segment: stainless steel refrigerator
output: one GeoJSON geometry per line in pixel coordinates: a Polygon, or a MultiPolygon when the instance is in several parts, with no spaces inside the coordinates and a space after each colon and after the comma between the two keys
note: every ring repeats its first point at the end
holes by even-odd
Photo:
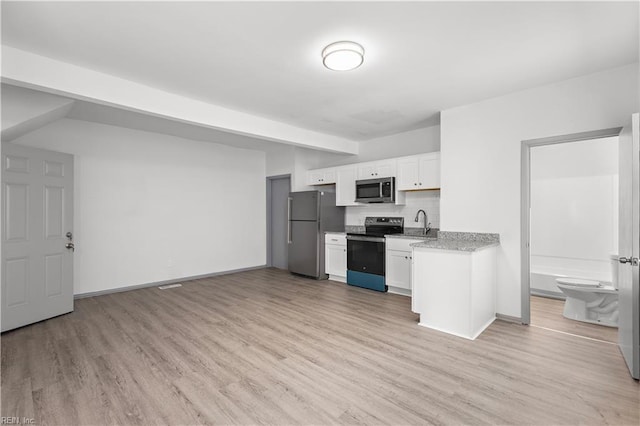
{"type": "Polygon", "coordinates": [[[335,193],[323,191],[304,191],[302,192],[290,192],[288,199],[288,266],[290,272],[319,279],[326,279],[324,252],[324,242],[325,232],[344,232],[345,207],[336,207],[335,193]]]}

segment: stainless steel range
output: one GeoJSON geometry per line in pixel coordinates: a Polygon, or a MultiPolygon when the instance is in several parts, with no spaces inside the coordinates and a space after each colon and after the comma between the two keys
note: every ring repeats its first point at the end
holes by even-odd
{"type": "Polygon", "coordinates": [[[347,284],[379,291],[387,291],[385,279],[385,239],[383,235],[403,233],[404,219],[400,217],[366,217],[364,233],[347,233],[347,284]]]}

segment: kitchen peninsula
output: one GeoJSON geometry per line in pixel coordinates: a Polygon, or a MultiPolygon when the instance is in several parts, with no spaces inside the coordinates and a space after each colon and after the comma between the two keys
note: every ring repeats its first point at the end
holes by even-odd
{"type": "Polygon", "coordinates": [[[412,244],[413,253],[412,272],[412,310],[420,315],[420,325],[451,334],[473,340],[495,320],[496,278],[496,249],[499,244],[499,234],[447,232],[439,231],[437,239],[431,239],[412,244]]]}

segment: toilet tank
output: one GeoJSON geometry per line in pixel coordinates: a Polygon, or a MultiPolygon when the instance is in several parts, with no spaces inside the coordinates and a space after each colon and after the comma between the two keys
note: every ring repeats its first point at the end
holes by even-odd
{"type": "Polygon", "coordinates": [[[617,254],[611,254],[610,258],[611,262],[612,284],[614,288],[618,289],[618,275],[619,259],[617,254]]]}

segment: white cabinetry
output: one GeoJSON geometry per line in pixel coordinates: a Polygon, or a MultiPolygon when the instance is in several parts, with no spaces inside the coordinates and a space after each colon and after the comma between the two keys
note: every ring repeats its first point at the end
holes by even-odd
{"type": "Polygon", "coordinates": [[[336,206],[351,206],[362,205],[355,202],[356,195],[355,184],[357,172],[356,164],[337,168],[336,169],[335,173],[336,177],[336,206]]]}
{"type": "Polygon", "coordinates": [[[337,281],[346,282],[347,259],[346,246],[346,235],[342,234],[328,233],[325,236],[325,273],[329,275],[329,279],[337,281]]]}
{"type": "Polygon", "coordinates": [[[323,169],[311,170],[307,171],[307,185],[317,185],[332,184],[336,183],[336,177],[335,168],[329,168],[323,169]]]}
{"type": "Polygon", "coordinates": [[[389,292],[407,295],[412,295],[411,274],[412,248],[409,245],[422,241],[419,239],[409,239],[388,237],[386,240],[386,263],[385,280],[389,292]]]}
{"type": "Polygon", "coordinates": [[[357,165],[357,175],[358,179],[367,179],[387,177],[396,177],[396,159],[380,161],[373,162],[361,163],[357,165]]]}
{"type": "Polygon", "coordinates": [[[421,155],[401,158],[397,160],[397,184],[398,190],[404,191],[409,190],[415,190],[440,189],[440,152],[421,155]]]}
{"type": "Polygon", "coordinates": [[[413,252],[412,275],[413,285],[412,310],[420,315],[420,325],[473,340],[495,320],[496,247],[488,247],[473,252],[430,248],[414,247],[413,252]]]}

